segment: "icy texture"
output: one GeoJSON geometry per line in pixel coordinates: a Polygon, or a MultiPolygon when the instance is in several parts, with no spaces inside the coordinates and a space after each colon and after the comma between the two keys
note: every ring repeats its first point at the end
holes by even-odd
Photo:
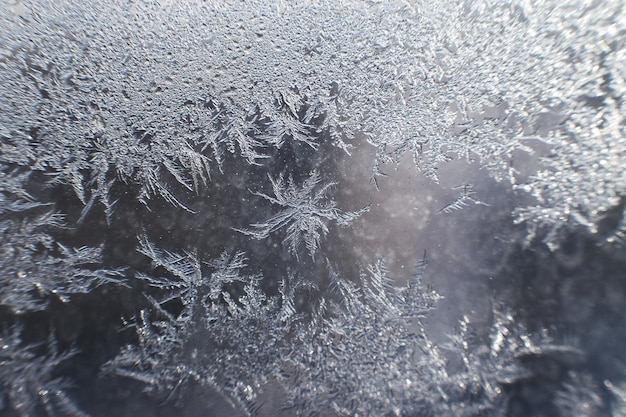
{"type": "Polygon", "coordinates": [[[616,400],[613,406],[611,417],[619,417],[626,416],[626,391],[623,386],[616,387],[609,381],[605,381],[605,385],[609,388],[616,400]]]}
{"type": "Polygon", "coordinates": [[[0,97],[4,160],[48,173],[51,180],[70,184],[87,209],[97,200],[109,209],[111,182],[120,181],[139,184],[138,198],[146,204],[155,194],[180,207],[185,205],[172,183],[191,191],[207,181],[212,161],[221,168],[226,153],[238,153],[251,163],[263,163],[267,147],[282,147],[285,141],[303,142],[314,148],[325,139],[346,150],[366,140],[379,149],[373,176],[380,175],[384,164],[410,152],[424,174],[436,178],[439,164],[452,158],[476,159],[497,178],[515,178],[514,153],[518,149],[531,150],[535,141],[549,142],[553,153],[544,170],[523,187],[539,198],[539,206],[520,211],[521,220],[557,228],[569,224],[595,225],[602,211],[616,205],[624,191],[623,177],[615,174],[624,164],[622,93],[624,89],[624,14],[618,2],[520,2],[489,5],[485,2],[401,2],[390,4],[359,2],[272,3],[254,2],[238,5],[216,2],[150,3],[113,2],[67,3],[27,2],[16,12],[5,12],[0,97]]]}
{"type": "Polygon", "coordinates": [[[77,248],[72,248],[56,241],[50,233],[55,229],[64,228],[63,216],[45,209],[45,204],[35,202],[20,184],[26,179],[27,174],[4,174],[5,183],[0,183],[0,255],[0,269],[4,277],[0,283],[0,303],[18,313],[45,309],[51,295],[57,297],[64,302],[68,302],[72,294],[89,292],[100,285],[111,283],[118,284],[123,283],[123,271],[119,269],[104,269],[96,267],[102,263],[102,248],[85,246],[77,248]]]}
{"type": "Polygon", "coordinates": [[[164,290],[162,298],[151,298],[154,313],[142,309],[136,324],[139,346],[127,346],[117,358],[106,366],[109,371],[144,382],[154,390],[173,392],[190,381],[210,386],[242,410],[252,411],[260,388],[276,370],[281,360],[281,346],[295,317],[288,294],[283,292],[280,297],[269,297],[259,287],[261,276],[245,276],[242,271],[246,266],[246,260],[242,252],[231,256],[225,253],[220,258],[207,262],[210,273],[203,273],[201,264],[195,255],[163,252],[142,236],[140,251],[151,258],[154,266],[164,268],[168,274],[151,276],[141,274],[139,278],[146,281],[153,287],[164,290]],[[182,303],[182,310],[177,313],[168,312],[167,305],[173,301],[182,303]]]}
{"type": "Polygon", "coordinates": [[[558,406],[561,415],[574,415],[583,417],[588,416],[597,416],[602,414],[605,405],[597,383],[591,375],[573,371],[568,374],[563,390],[558,393],[556,402],[558,406]]]}
{"type": "MultiPolygon", "coordinates": [[[[289,415],[390,415],[519,416],[543,408],[551,415],[624,415],[623,371],[600,380],[587,367],[586,351],[550,341],[539,324],[531,331],[499,308],[475,328],[469,311],[447,345],[438,347],[425,322],[441,296],[422,284],[424,262],[406,286],[406,276],[397,275],[397,248],[386,248],[363,263],[364,241],[379,238],[371,231],[350,229],[372,214],[352,189],[356,179],[337,167],[366,165],[372,191],[397,185],[383,177],[408,159],[433,188],[444,182],[441,173],[475,164],[492,179],[509,184],[510,196],[525,200],[510,213],[524,229],[526,248],[547,245],[551,252],[536,264],[557,256],[555,270],[567,272],[591,264],[581,253],[608,243],[622,261],[626,237],[626,119],[626,16],[622,2],[586,0],[566,1],[295,1],[25,1],[0,3],[0,327],[13,329],[2,336],[0,412],[10,409],[21,415],[83,415],[66,396],[66,383],[52,375],[63,361],[81,369],[74,350],[60,355],[53,342],[47,355],[39,347],[56,322],[64,324],[64,338],[91,346],[84,326],[72,327],[71,308],[84,309],[85,317],[115,314],[116,325],[90,323],[103,340],[124,332],[117,318],[133,316],[134,336],[126,336],[89,366],[141,382],[154,394],[183,399],[188,386],[210,387],[247,414],[274,414],[266,399],[289,405],[289,415]],[[567,235],[579,232],[581,243],[568,254],[567,235]],[[395,274],[380,257],[387,254],[395,274]]],[[[453,223],[464,221],[459,210],[488,209],[492,204],[478,199],[473,178],[454,178],[456,199],[434,208],[453,223]]],[[[621,292],[605,295],[612,326],[623,326],[621,292]]],[[[571,280],[541,287],[549,301],[568,293],[571,280]]],[[[536,265],[517,272],[522,290],[543,271],[536,265]]],[[[573,306],[562,311],[592,311],[596,306],[573,306]]],[[[476,245],[488,229],[476,225],[476,245]]],[[[422,189],[425,205],[433,196],[422,189]]]]}
{"type": "Polygon", "coordinates": [[[22,328],[15,326],[11,330],[0,335],[0,386],[10,405],[20,416],[24,417],[36,415],[36,410],[42,410],[50,417],[61,415],[75,417],[87,417],[69,398],[64,391],[71,386],[64,379],[52,376],[57,366],[76,354],[75,350],[59,353],[55,342],[51,334],[48,344],[48,352],[45,356],[36,354],[37,346],[23,344],[20,335],[22,328]]]}
{"type": "Polygon", "coordinates": [[[329,317],[312,330],[301,333],[287,357],[293,369],[286,377],[291,383],[287,388],[293,412],[297,415],[323,416],[328,415],[407,415],[432,411],[441,398],[441,384],[446,378],[444,359],[426,335],[421,320],[438,298],[438,294],[424,290],[420,283],[421,271],[406,288],[396,289],[392,286],[383,261],[379,261],[369,267],[357,283],[342,279],[331,269],[330,274],[335,297],[327,305],[329,317]]]}
{"type": "Polygon", "coordinates": [[[299,311],[298,296],[305,294],[311,303],[316,289],[292,277],[280,284],[279,297],[269,297],[259,288],[260,276],[250,277],[241,272],[247,265],[243,254],[227,255],[205,263],[210,272],[203,272],[202,264],[194,254],[177,254],[159,250],[142,235],[139,251],[150,257],[155,268],[164,268],[166,274],[138,276],[161,291],[161,297],[150,297],[153,312],[142,310],[136,323],[139,346],[129,345],[112,361],[105,366],[105,370],[143,382],[151,390],[166,392],[169,399],[192,382],[210,386],[247,414],[256,415],[263,404],[264,387],[270,382],[279,383],[286,393],[289,414],[298,416],[411,415],[451,413],[465,417],[507,412],[506,387],[541,375],[541,371],[524,365],[525,357],[548,358],[555,353],[577,357],[583,354],[571,347],[552,345],[544,333],[534,336],[515,323],[511,315],[495,311],[493,326],[487,346],[477,337],[466,318],[446,349],[451,355],[445,355],[429,338],[422,320],[434,307],[439,295],[421,284],[426,259],[419,264],[409,284],[401,289],[393,287],[382,259],[370,265],[355,283],[340,277],[332,267],[328,271],[331,290],[308,311],[299,311]],[[462,362],[460,369],[450,370],[450,359],[462,362]],[[182,304],[182,311],[170,312],[172,302],[182,304]]]}
{"type": "Polygon", "coordinates": [[[252,229],[242,229],[238,231],[257,239],[265,239],[273,232],[286,227],[286,235],[284,241],[291,253],[297,256],[299,248],[304,244],[313,258],[320,245],[321,239],[326,236],[329,230],[326,223],[331,220],[344,227],[368,211],[369,206],[355,212],[341,212],[337,207],[335,202],[327,199],[327,193],[337,183],[331,183],[320,186],[321,179],[319,173],[313,171],[309,177],[298,187],[291,176],[286,182],[282,175],[276,180],[270,177],[274,196],[270,196],[262,193],[255,193],[274,204],[282,207],[282,210],[264,222],[251,224],[252,229]]]}

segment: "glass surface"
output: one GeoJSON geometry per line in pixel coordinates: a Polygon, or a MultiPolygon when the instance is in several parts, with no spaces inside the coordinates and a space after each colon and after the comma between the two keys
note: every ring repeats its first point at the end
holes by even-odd
{"type": "Polygon", "coordinates": [[[622,2],[576,1],[262,1],[0,0],[0,416],[551,416],[626,416],[626,219],[626,14],[622,2]]]}

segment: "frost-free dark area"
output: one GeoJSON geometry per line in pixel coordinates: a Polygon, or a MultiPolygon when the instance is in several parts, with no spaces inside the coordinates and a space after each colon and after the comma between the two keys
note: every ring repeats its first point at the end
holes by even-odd
{"type": "Polygon", "coordinates": [[[620,2],[372,1],[243,2],[199,1],[5,1],[0,8],[0,416],[234,416],[626,416],[625,322],[626,280],[625,175],[626,16],[620,2]]]}

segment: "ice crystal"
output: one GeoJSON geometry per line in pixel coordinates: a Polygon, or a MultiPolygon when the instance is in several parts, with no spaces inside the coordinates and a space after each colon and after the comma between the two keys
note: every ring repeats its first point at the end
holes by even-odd
{"type": "Polygon", "coordinates": [[[369,267],[356,283],[341,278],[335,273],[331,273],[336,300],[330,302],[330,316],[317,329],[301,332],[287,357],[293,368],[284,378],[289,384],[286,389],[290,396],[292,410],[298,415],[405,415],[428,409],[436,397],[437,385],[444,375],[444,359],[426,335],[421,318],[433,307],[433,303],[438,297],[437,293],[424,291],[417,280],[398,292],[391,286],[382,260],[369,267]]]}
{"type": "Polygon", "coordinates": [[[45,412],[47,416],[52,417],[60,415],[71,417],[87,417],[87,415],[76,406],[65,391],[71,387],[70,383],[62,378],[53,377],[53,373],[58,365],[74,356],[77,352],[73,349],[60,354],[52,335],[48,343],[48,354],[39,356],[35,351],[38,346],[32,345],[24,345],[20,334],[23,329],[16,325],[9,331],[5,331],[0,337],[0,383],[3,393],[12,409],[21,417],[34,416],[38,410],[45,412]]]}
{"type": "Polygon", "coordinates": [[[149,389],[172,393],[191,381],[212,387],[238,408],[251,414],[262,386],[275,372],[281,360],[281,346],[292,322],[296,317],[288,291],[281,292],[281,296],[270,297],[260,288],[260,276],[246,276],[241,271],[247,266],[243,253],[232,255],[225,253],[217,259],[205,262],[212,272],[202,272],[201,263],[194,254],[175,254],[158,249],[142,235],[139,251],[152,259],[154,267],[162,267],[168,272],[154,276],[141,273],[138,277],[164,292],[161,298],[148,295],[152,302],[152,311],[142,310],[136,322],[139,345],[129,345],[111,362],[105,366],[108,371],[146,383],[149,389]],[[182,311],[175,313],[168,311],[167,304],[174,300],[182,304],[182,311]]]}
{"type": "Polygon", "coordinates": [[[532,152],[537,140],[551,144],[556,156],[524,187],[539,198],[539,207],[520,210],[520,219],[542,226],[548,223],[593,225],[602,211],[614,206],[625,190],[615,171],[624,165],[622,94],[624,86],[623,10],[617,1],[605,4],[584,0],[568,3],[530,1],[494,4],[482,0],[462,2],[308,2],[228,4],[190,0],[176,4],[114,2],[110,4],[23,2],[20,13],[5,13],[0,96],[4,161],[47,173],[52,181],[70,185],[88,212],[95,201],[111,211],[110,188],[119,181],[140,186],[136,197],[147,204],[154,195],[184,209],[183,195],[208,182],[212,161],[223,170],[225,154],[240,154],[247,163],[260,164],[269,156],[268,149],[299,142],[316,149],[324,139],[347,151],[367,141],[378,149],[373,175],[381,174],[383,166],[410,153],[423,173],[436,179],[439,166],[452,158],[475,159],[497,179],[516,177],[512,162],[518,150],[532,152]],[[110,9],[118,10],[105,25],[100,18],[110,9]]]}
{"type": "Polygon", "coordinates": [[[329,230],[326,222],[333,221],[341,226],[345,226],[369,210],[368,206],[354,212],[342,212],[333,200],[329,200],[327,194],[336,183],[330,183],[320,186],[321,178],[319,172],[312,172],[309,177],[301,185],[297,185],[291,176],[286,181],[282,175],[277,179],[270,178],[274,196],[256,192],[254,194],[260,196],[274,204],[279,206],[283,209],[266,221],[252,224],[250,229],[236,229],[256,239],[266,239],[275,231],[286,228],[284,241],[291,253],[297,256],[299,248],[304,244],[312,258],[320,246],[321,239],[325,237],[329,230]]]}
{"type": "MultiPolygon", "coordinates": [[[[0,266],[3,276],[0,286],[0,303],[19,313],[30,311],[45,309],[51,295],[67,303],[72,294],[87,293],[99,286],[106,284],[124,284],[122,268],[111,269],[98,267],[102,262],[102,247],[83,247],[73,248],[56,241],[50,233],[53,229],[63,227],[62,216],[49,211],[42,214],[26,217],[20,220],[13,217],[5,218],[0,213],[0,250],[1,255],[0,266]]],[[[24,208],[24,204],[20,204],[20,210],[24,208]]],[[[27,204],[26,208],[31,208],[32,204],[27,204]]]]}

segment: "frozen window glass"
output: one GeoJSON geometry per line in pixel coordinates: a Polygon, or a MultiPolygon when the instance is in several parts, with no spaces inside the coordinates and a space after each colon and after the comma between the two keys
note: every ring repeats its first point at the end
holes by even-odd
{"type": "Polygon", "coordinates": [[[344,0],[272,1],[174,0],[0,0],[0,416],[512,416],[626,416],[626,12],[622,1],[485,0],[387,1],[344,0]]]}

